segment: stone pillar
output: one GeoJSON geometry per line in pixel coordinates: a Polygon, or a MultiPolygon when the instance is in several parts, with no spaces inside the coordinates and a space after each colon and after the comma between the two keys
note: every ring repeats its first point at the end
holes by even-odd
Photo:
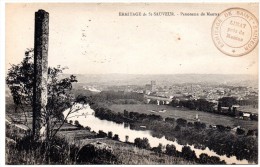
{"type": "Polygon", "coordinates": [[[33,95],[33,135],[35,140],[38,140],[40,137],[40,130],[44,125],[47,131],[48,128],[48,119],[46,122],[47,114],[46,110],[47,100],[47,86],[48,64],[48,49],[49,27],[49,13],[43,10],[38,10],[38,12],[35,12],[35,25],[34,48],[34,72],[33,95]]]}

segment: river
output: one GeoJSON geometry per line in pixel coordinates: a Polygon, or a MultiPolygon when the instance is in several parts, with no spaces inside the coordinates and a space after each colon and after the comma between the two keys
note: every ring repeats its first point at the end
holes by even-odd
{"type": "MultiPolygon", "coordinates": [[[[181,151],[183,146],[174,141],[167,140],[164,136],[161,138],[153,137],[150,130],[134,130],[124,124],[118,124],[114,122],[105,120],[102,120],[94,116],[95,110],[91,109],[89,105],[85,105],[83,106],[79,104],[78,104],[73,107],[71,114],[67,117],[68,121],[72,120],[74,122],[76,120],[82,125],[85,127],[87,126],[91,128],[91,130],[97,132],[100,130],[105,131],[103,132],[108,133],[110,131],[114,134],[118,134],[119,138],[119,140],[124,142],[127,135],[129,137],[128,140],[130,142],[134,142],[135,138],[147,138],[149,141],[151,147],[155,147],[159,145],[160,142],[163,146],[167,146],[165,145],[170,144],[176,145],[175,146],[178,151],[181,151]]],[[[197,157],[202,153],[205,153],[210,156],[216,156],[223,160],[228,164],[236,163],[237,164],[248,164],[250,163],[246,160],[237,160],[236,156],[234,156],[228,157],[224,155],[219,155],[215,152],[211,150],[207,147],[204,150],[195,148],[194,147],[193,145],[189,145],[193,151],[194,150],[197,157]]],[[[64,116],[66,116],[70,110],[68,109],[63,112],[64,116]]]]}

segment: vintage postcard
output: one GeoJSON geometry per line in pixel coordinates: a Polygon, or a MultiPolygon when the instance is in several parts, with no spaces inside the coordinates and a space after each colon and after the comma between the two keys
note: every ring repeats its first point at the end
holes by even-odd
{"type": "Polygon", "coordinates": [[[12,165],[30,164],[37,165],[47,164],[74,165],[80,164],[149,165],[160,165],[245,164],[258,165],[258,75],[259,3],[218,3],[5,3],[5,22],[5,107],[5,164],[12,165]]]}

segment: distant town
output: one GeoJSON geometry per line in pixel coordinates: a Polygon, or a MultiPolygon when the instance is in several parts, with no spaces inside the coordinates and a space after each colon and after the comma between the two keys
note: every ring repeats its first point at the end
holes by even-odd
{"type": "MultiPolygon", "coordinates": [[[[103,91],[112,91],[116,92],[120,94],[133,93],[137,93],[143,95],[144,103],[150,104],[165,105],[173,104],[176,107],[185,107],[182,102],[203,100],[211,104],[214,111],[219,113],[228,115],[232,111],[237,112],[232,115],[239,119],[247,119],[258,120],[258,88],[251,86],[239,86],[235,85],[233,86],[225,84],[196,83],[170,84],[165,85],[161,84],[157,84],[157,80],[151,80],[150,83],[147,83],[142,86],[138,85],[121,85],[117,86],[99,85],[98,84],[92,85],[85,85],[79,84],[77,89],[83,89],[88,91],[93,92],[99,93],[103,91]],[[221,106],[219,101],[224,98],[232,99],[231,105],[227,105],[221,106]]],[[[195,111],[200,109],[195,107],[195,111]]]]}

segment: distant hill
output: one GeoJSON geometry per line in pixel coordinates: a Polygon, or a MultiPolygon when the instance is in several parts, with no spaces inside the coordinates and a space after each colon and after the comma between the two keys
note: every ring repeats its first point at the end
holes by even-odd
{"type": "MultiPolygon", "coordinates": [[[[166,85],[170,84],[197,83],[204,83],[219,84],[223,84],[243,86],[249,86],[258,87],[258,76],[249,75],[241,74],[233,74],[235,75],[227,74],[179,74],[167,75],[169,74],[163,75],[151,75],[131,74],[73,74],[77,76],[79,83],[99,84],[112,85],[144,85],[150,83],[151,80],[155,80],[157,84],[162,84],[166,85]]],[[[70,75],[71,74],[63,74],[63,77],[70,75]]]]}

